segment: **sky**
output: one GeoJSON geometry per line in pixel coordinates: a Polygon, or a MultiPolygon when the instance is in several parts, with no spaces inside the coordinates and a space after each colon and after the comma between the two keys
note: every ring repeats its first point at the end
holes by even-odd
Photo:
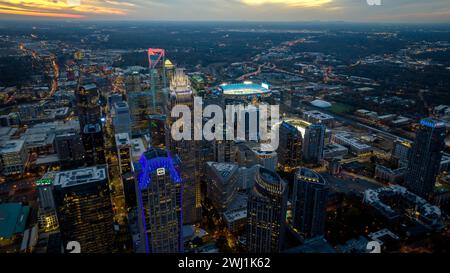
{"type": "Polygon", "coordinates": [[[0,0],[0,18],[8,19],[53,18],[77,20],[158,20],[184,21],[336,21],[389,23],[393,22],[410,23],[450,23],[450,0],[0,0]],[[381,5],[369,5],[368,2],[376,2],[381,1],[381,5]]]}

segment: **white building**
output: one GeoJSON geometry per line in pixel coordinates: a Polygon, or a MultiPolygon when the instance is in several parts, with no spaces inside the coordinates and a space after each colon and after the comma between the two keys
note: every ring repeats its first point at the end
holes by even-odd
{"type": "Polygon", "coordinates": [[[3,175],[8,175],[21,174],[24,172],[28,158],[25,142],[24,140],[11,140],[0,144],[0,167],[2,171],[3,175]]]}

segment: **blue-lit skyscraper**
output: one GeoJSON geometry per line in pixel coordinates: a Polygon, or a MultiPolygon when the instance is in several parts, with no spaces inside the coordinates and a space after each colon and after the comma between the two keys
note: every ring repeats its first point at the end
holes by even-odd
{"type": "Polygon", "coordinates": [[[445,145],[446,129],[444,122],[429,118],[421,120],[420,127],[416,133],[416,138],[409,154],[409,158],[406,179],[405,177],[406,186],[409,190],[418,195],[427,199],[433,191],[440,166],[440,162],[442,157],[442,151],[445,145]]]}
{"type": "Polygon", "coordinates": [[[153,148],[143,154],[139,162],[138,179],[137,187],[138,199],[139,219],[141,235],[142,252],[157,253],[178,253],[183,251],[182,228],[182,212],[181,208],[182,196],[182,190],[181,177],[174,161],[165,150],[153,148]]]}

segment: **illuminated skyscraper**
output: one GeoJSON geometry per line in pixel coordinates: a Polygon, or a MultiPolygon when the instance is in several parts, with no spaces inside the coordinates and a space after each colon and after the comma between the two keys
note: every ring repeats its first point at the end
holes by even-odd
{"type": "Polygon", "coordinates": [[[323,151],[325,139],[325,126],[321,124],[312,124],[306,128],[305,133],[303,145],[303,160],[305,163],[318,164],[322,160],[323,156],[323,151]]]}
{"type": "Polygon", "coordinates": [[[96,84],[88,84],[79,87],[76,93],[77,112],[80,124],[81,131],[83,131],[86,125],[101,123],[101,108],[99,102],[99,95],[96,84]]]}
{"type": "Polygon", "coordinates": [[[115,134],[126,133],[130,135],[131,137],[131,121],[130,110],[128,105],[127,102],[119,102],[114,104],[112,111],[112,118],[114,130],[115,134]]]}
{"type": "Polygon", "coordinates": [[[164,114],[167,107],[167,76],[166,67],[172,72],[174,68],[170,61],[166,64],[165,53],[164,49],[149,48],[148,51],[149,71],[151,80],[151,88],[152,114],[164,114]]]}
{"type": "Polygon", "coordinates": [[[135,181],[133,173],[134,173],[134,167],[132,159],[132,147],[129,136],[126,132],[121,134],[116,134],[115,137],[119,167],[120,176],[122,180],[124,194],[126,206],[127,208],[136,207],[137,203],[136,198],[135,181]]]}
{"type": "Polygon", "coordinates": [[[126,76],[125,84],[127,100],[129,106],[131,119],[131,126],[132,136],[141,136],[149,133],[148,118],[152,111],[152,100],[150,91],[143,91],[141,87],[141,78],[139,72],[134,72],[126,76]]]}
{"type": "MultiPolygon", "coordinates": [[[[176,141],[172,139],[170,131],[175,119],[169,117],[168,122],[168,131],[166,134],[169,152],[174,156],[178,156],[181,161],[181,174],[183,181],[183,219],[184,223],[196,223],[201,220],[201,199],[200,176],[196,174],[196,162],[197,158],[195,157],[197,144],[194,140],[184,140],[176,141]]],[[[170,86],[170,107],[174,107],[176,105],[187,105],[191,110],[192,115],[193,113],[193,93],[191,88],[189,79],[184,73],[182,69],[176,69],[174,76],[171,81],[170,86]]],[[[193,116],[191,116],[191,123],[193,120],[193,116]]]]}
{"type": "Polygon", "coordinates": [[[84,153],[84,147],[80,135],[77,133],[71,132],[73,133],[68,133],[57,135],[55,138],[55,149],[58,155],[59,160],[61,164],[65,166],[74,165],[78,165],[83,163],[84,153]]]}
{"type": "Polygon", "coordinates": [[[99,101],[99,93],[95,84],[89,84],[87,85],[80,86],[76,93],[77,109],[80,127],[85,154],[85,162],[89,165],[105,164],[104,141],[103,130],[101,120],[101,109],[99,101]]]}
{"type": "Polygon", "coordinates": [[[150,129],[151,143],[152,147],[163,148],[167,147],[166,146],[166,135],[167,131],[166,124],[166,115],[150,115],[149,119],[150,125],[150,129]]]}
{"type": "Polygon", "coordinates": [[[105,155],[104,141],[104,137],[101,124],[90,124],[85,126],[82,135],[82,141],[84,146],[85,154],[85,161],[88,166],[92,166],[96,165],[105,164],[106,160],[105,155]]]}
{"type": "Polygon", "coordinates": [[[295,125],[289,122],[284,122],[280,125],[279,134],[279,146],[277,151],[278,155],[278,162],[282,170],[289,171],[296,168],[300,165],[302,157],[302,134],[295,125]]]}
{"type": "Polygon", "coordinates": [[[140,166],[138,174],[138,182],[137,186],[138,198],[138,207],[140,214],[139,220],[143,247],[141,251],[153,253],[178,253],[183,251],[182,224],[182,214],[181,205],[183,186],[181,183],[181,177],[173,160],[166,151],[157,148],[153,148],[143,154],[139,162],[140,166]]]}
{"type": "Polygon", "coordinates": [[[256,253],[275,253],[281,251],[285,235],[285,229],[287,197],[288,190],[287,185],[276,173],[261,167],[256,171],[254,179],[254,185],[250,193],[248,200],[247,215],[248,219],[247,232],[247,245],[249,252],[256,253]]]}
{"type": "Polygon", "coordinates": [[[105,165],[86,168],[57,173],[54,178],[54,193],[57,212],[64,244],[65,245],[70,241],[76,241],[80,243],[82,253],[111,253],[113,242],[113,213],[108,182],[108,173],[105,165]]]}
{"type": "Polygon", "coordinates": [[[420,127],[416,133],[416,138],[410,151],[406,177],[405,176],[406,187],[412,192],[424,198],[429,198],[433,191],[435,186],[436,178],[438,174],[440,166],[440,162],[442,157],[442,152],[445,146],[446,128],[444,122],[430,118],[421,120],[420,127]]]}
{"type": "Polygon", "coordinates": [[[293,192],[293,224],[294,228],[303,234],[306,238],[321,236],[324,234],[324,230],[326,215],[326,206],[328,191],[325,180],[318,174],[306,168],[302,168],[295,174],[293,192]]]}

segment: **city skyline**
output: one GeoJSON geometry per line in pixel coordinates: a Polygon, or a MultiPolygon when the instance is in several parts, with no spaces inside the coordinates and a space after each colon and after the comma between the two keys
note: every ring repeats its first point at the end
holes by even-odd
{"type": "Polygon", "coordinates": [[[173,0],[169,1],[155,0],[150,1],[138,0],[117,1],[111,0],[59,0],[55,1],[41,0],[28,0],[24,1],[12,0],[0,0],[0,13],[4,19],[47,19],[84,20],[145,21],[261,21],[273,22],[336,21],[386,23],[450,23],[450,6],[448,0],[419,1],[403,1],[381,0],[381,5],[370,5],[371,1],[361,0],[290,0],[286,1],[276,0],[173,0]]]}

